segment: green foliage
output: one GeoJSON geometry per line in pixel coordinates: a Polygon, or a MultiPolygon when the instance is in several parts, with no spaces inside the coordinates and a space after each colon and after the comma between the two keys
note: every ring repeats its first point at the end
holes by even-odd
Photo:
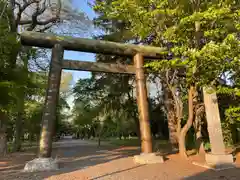
{"type": "Polygon", "coordinates": [[[118,79],[113,77],[107,80],[104,75],[99,78],[80,79],[77,83],[74,89],[75,98],[75,102],[74,115],[75,113],[74,123],[79,129],[90,128],[94,128],[95,134],[98,134],[101,128],[103,128],[101,136],[120,136],[134,132],[135,123],[133,119],[131,110],[136,107],[134,104],[136,102],[127,100],[123,97],[124,92],[123,88],[119,88],[119,84],[118,79]],[[115,85],[118,86],[119,89],[116,89],[115,85]],[[107,82],[113,82],[110,84],[107,82]]]}
{"type": "Polygon", "coordinates": [[[232,120],[240,121],[240,107],[231,107],[231,106],[225,111],[227,112],[225,112],[227,117],[228,117],[230,122],[234,121],[232,120]]]}
{"type": "MultiPolygon", "coordinates": [[[[150,44],[157,46],[165,46],[168,50],[166,58],[159,61],[153,61],[149,62],[145,65],[148,70],[161,73],[163,81],[169,85],[166,87],[177,88],[180,92],[183,98],[186,91],[186,89],[190,84],[194,84],[200,87],[207,85],[217,85],[218,96],[227,95],[232,99],[232,105],[220,109],[224,112],[222,118],[223,122],[229,121],[231,123],[239,120],[239,103],[235,103],[239,94],[239,53],[240,49],[239,38],[239,24],[240,20],[239,12],[240,2],[224,0],[218,1],[196,1],[176,0],[178,1],[160,0],[146,0],[142,1],[136,0],[97,0],[94,7],[95,11],[99,13],[104,20],[108,19],[111,22],[123,22],[126,30],[130,31],[137,42],[141,41],[150,44]],[[219,82],[224,81],[221,85],[219,82]]],[[[101,23],[107,25],[112,23],[101,23]]]]}
{"type": "Polygon", "coordinates": [[[180,0],[176,1],[170,1],[148,0],[144,1],[132,0],[115,0],[111,1],[100,1],[95,5],[95,9],[102,12],[106,17],[121,20],[128,22],[127,27],[134,34],[141,39],[147,38],[151,35],[156,34],[152,43],[166,46],[168,42],[172,44],[169,50],[175,55],[171,61],[159,61],[148,64],[150,66],[156,71],[157,70],[165,69],[169,67],[174,68],[184,67],[187,71],[186,73],[189,84],[193,81],[202,84],[206,84],[215,80],[224,72],[228,71],[230,68],[226,60],[230,58],[231,67],[240,63],[236,61],[239,55],[239,48],[236,34],[239,21],[238,10],[239,3],[236,1],[232,2],[228,1],[201,1],[198,5],[195,1],[189,2],[180,0]],[[200,40],[196,39],[196,29],[195,25],[198,21],[200,25],[200,40]],[[200,41],[202,48],[197,47],[197,41],[200,41]]]}
{"type": "Polygon", "coordinates": [[[1,99],[0,104],[0,108],[1,110],[6,109],[8,104],[13,103],[14,99],[14,89],[17,85],[16,81],[18,77],[16,73],[12,67],[13,67],[15,60],[13,55],[17,53],[19,45],[16,39],[17,35],[17,34],[10,31],[9,22],[10,14],[9,10],[5,6],[6,2],[4,1],[0,1],[0,10],[1,14],[0,19],[0,92],[1,90],[0,99],[1,99]]]}

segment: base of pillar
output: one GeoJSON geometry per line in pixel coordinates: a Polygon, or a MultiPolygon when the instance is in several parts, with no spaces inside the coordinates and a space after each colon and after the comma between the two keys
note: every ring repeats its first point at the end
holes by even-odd
{"type": "Polygon", "coordinates": [[[31,161],[27,162],[24,168],[24,172],[32,172],[43,171],[47,171],[58,170],[59,169],[59,165],[57,161],[52,158],[37,158],[31,161]]]}
{"type": "Polygon", "coordinates": [[[218,171],[227,169],[234,168],[236,167],[234,163],[232,154],[217,154],[207,153],[205,156],[205,162],[193,162],[194,165],[197,165],[206,168],[218,171]]]}
{"type": "Polygon", "coordinates": [[[154,153],[142,153],[139,155],[134,156],[134,162],[140,164],[148,164],[163,163],[164,161],[164,160],[162,156],[159,156],[154,153]]]}

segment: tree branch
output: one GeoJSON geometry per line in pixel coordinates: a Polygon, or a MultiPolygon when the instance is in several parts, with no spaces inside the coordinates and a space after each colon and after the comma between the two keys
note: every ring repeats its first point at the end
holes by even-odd
{"type": "Polygon", "coordinates": [[[23,5],[21,8],[21,5],[17,2],[15,0],[15,4],[17,4],[19,8],[19,12],[18,10],[16,21],[15,19],[17,25],[22,25],[24,24],[20,24],[22,14],[25,10],[25,9],[31,5],[31,4],[36,3],[37,3],[37,0],[33,0],[27,1],[25,0],[23,5]]]}
{"type": "Polygon", "coordinates": [[[60,17],[61,7],[61,1],[59,0],[58,1],[57,5],[56,14],[54,17],[50,17],[49,19],[40,21],[38,19],[39,16],[43,14],[46,10],[48,6],[46,4],[46,0],[42,3],[42,7],[40,9],[40,1],[38,0],[28,0],[30,1],[25,0],[23,5],[24,6],[20,7],[18,14],[17,12],[17,16],[16,21],[17,25],[28,25],[30,26],[26,29],[29,31],[31,31],[37,27],[35,26],[43,26],[47,25],[47,27],[43,27],[45,28],[39,30],[39,32],[43,32],[45,30],[49,29],[54,23],[58,21],[60,17]],[[25,9],[35,3],[37,3],[37,7],[35,12],[32,14],[31,19],[23,20],[21,20],[22,13],[23,13],[25,9]],[[52,25],[49,25],[50,24],[52,25]]]}

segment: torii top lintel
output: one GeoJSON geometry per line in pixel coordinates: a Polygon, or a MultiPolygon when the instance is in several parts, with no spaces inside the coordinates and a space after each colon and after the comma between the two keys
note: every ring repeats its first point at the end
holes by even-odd
{"type": "Polygon", "coordinates": [[[128,44],[112,42],[108,41],[88,39],[82,38],[78,38],[65,36],[61,36],[53,34],[47,33],[43,33],[28,31],[26,31],[20,34],[22,45],[31,46],[41,47],[46,48],[52,48],[55,44],[59,44],[62,45],[65,50],[69,50],[94,53],[114,55],[127,56],[133,56],[137,54],[137,53],[141,53],[144,57],[151,59],[159,59],[163,57],[162,53],[166,50],[163,48],[151,46],[139,45],[128,44]]]}

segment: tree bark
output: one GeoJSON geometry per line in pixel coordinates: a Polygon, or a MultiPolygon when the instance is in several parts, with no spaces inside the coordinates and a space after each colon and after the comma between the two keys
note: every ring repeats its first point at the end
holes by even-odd
{"type": "Polygon", "coordinates": [[[55,44],[59,44],[66,50],[72,50],[86,52],[96,53],[117,55],[124,56],[130,56],[132,57],[138,53],[141,53],[144,57],[149,58],[156,58],[158,59],[164,57],[160,53],[165,51],[166,49],[164,48],[149,46],[126,44],[119,43],[100,40],[77,38],[62,36],[44,33],[40,33],[34,32],[26,31],[22,33],[21,34],[21,42],[23,45],[30,46],[34,46],[48,48],[52,48],[55,44]]]}
{"type": "Polygon", "coordinates": [[[169,109],[167,117],[168,117],[168,122],[169,136],[169,140],[171,144],[172,148],[173,149],[177,148],[178,144],[178,139],[176,127],[176,123],[175,112],[174,114],[173,109],[169,109]]]}
{"type": "Polygon", "coordinates": [[[205,157],[205,152],[206,154],[205,150],[204,145],[202,138],[201,127],[196,133],[196,138],[197,148],[197,152],[199,156],[204,157],[205,157]]]}
{"type": "Polygon", "coordinates": [[[4,112],[0,110],[0,157],[2,157],[6,155],[7,151],[7,139],[6,128],[7,130],[6,125],[6,120],[7,116],[6,116],[5,112],[4,112]]]}
{"type": "Polygon", "coordinates": [[[176,120],[176,113],[174,109],[173,100],[172,92],[170,91],[169,86],[168,88],[165,84],[164,91],[164,104],[166,109],[168,122],[169,138],[170,144],[171,142],[172,149],[173,149],[177,148],[178,144],[178,136],[176,120]]]}
{"type": "Polygon", "coordinates": [[[204,144],[202,138],[202,123],[201,125],[202,119],[202,115],[204,112],[204,107],[203,106],[199,107],[196,111],[195,121],[194,125],[196,137],[196,147],[198,155],[202,157],[205,157],[205,151],[204,144]]]}
{"type": "Polygon", "coordinates": [[[193,98],[193,96],[195,91],[195,87],[193,86],[191,86],[188,92],[188,119],[186,123],[182,129],[181,130],[179,138],[179,153],[183,158],[187,158],[186,145],[186,136],[188,131],[192,125],[194,116],[193,98]]]}
{"type": "Polygon", "coordinates": [[[20,91],[22,92],[19,93],[17,105],[17,109],[16,126],[15,132],[14,145],[13,150],[14,152],[18,152],[21,150],[21,146],[22,134],[23,136],[22,132],[23,124],[22,126],[23,122],[24,108],[24,102],[25,96],[23,91],[24,91],[21,87],[20,91]]]}
{"type": "MultiPolygon", "coordinates": [[[[22,86],[20,86],[18,91],[17,108],[16,126],[15,135],[14,145],[13,149],[16,153],[17,152],[21,150],[21,141],[23,137],[23,123],[24,113],[25,95],[25,88],[22,86]]],[[[27,78],[29,72],[28,70],[28,66],[29,52],[30,48],[22,47],[18,53],[24,64],[22,68],[23,68],[22,71],[23,72],[25,76],[24,78],[27,78]],[[22,53],[24,57],[27,53],[27,60],[23,60],[25,57],[22,58],[22,53]]]]}

